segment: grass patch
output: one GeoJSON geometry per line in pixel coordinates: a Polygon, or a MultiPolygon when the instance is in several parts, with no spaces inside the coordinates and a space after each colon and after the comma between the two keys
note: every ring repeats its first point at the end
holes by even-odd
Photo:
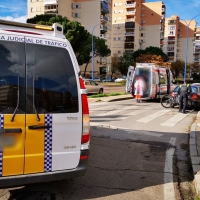
{"type": "Polygon", "coordinates": [[[105,97],[114,96],[123,95],[126,93],[122,92],[117,92],[119,93],[113,93],[105,94],[101,94],[91,95],[87,97],[89,98],[94,98],[105,97]]]}
{"type": "Polygon", "coordinates": [[[195,199],[196,200],[200,200],[200,196],[196,196],[195,199]]]}

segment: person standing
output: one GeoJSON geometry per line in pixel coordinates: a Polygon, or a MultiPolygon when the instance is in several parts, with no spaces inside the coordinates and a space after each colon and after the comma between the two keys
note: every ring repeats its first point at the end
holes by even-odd
{"type": "Polygon", "coordinates": [[[136,80],[134,87],[135,85],[135,97],[137,102],[140,103],[141,99],[143,95],[144,84],[142,78],[141,77],[137,77],[136,80]]]}
{"type": "Polygon", "coordinates": [[[191,92],[191,87],[190,85],[186,83],[186,82],[185,80],[184,84],[180,85],[178,92],[179,96],[180,94],[179,101],[179,112],[182,112],[184,115],[186,112],[187,103],[188,99],[188,96],[191,92]]]}

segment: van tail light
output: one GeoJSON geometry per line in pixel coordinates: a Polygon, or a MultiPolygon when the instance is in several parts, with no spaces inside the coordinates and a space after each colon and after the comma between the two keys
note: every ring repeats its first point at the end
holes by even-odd
{"type": "Polygon", "coordinates": [[[81,89],[86,89],[84,82],[82,78],[79,78],[80,86],[81,89]]]}
{"type": "Polygon", "coordinates": [[[197,94],[193,94],[191,98],[193,100],[198,100],[198,95],[197,94]]]}
{"type": "Polygon", "coordinates": [[[87,155],[82,155],[81,157],[80,155],[80,160],[84,160],[89,158],[88,157],[87,155]]]}
{"type": "MultiPolygon", "coordinates": [[[[81,94],[82,106],[83,121],[82,122],[82,139],[81,143],[83,144],[89,142],[90,138],[90,123],[89,112],[89,108],[88,104],[87,95],[85,94],[81,94]]],[[[82,89],[86,89],[85,86],[84,82],[81,77],[80,79],[79,77],[80,87],[82,89]]]]}

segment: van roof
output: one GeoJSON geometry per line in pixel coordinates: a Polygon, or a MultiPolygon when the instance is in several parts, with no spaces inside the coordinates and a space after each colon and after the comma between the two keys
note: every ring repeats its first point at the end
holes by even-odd
{"type": "Polygon", "coordinates": [[[21,30],[21,31],[26,30],[27,32],[27,29],[31,30],[32,28],[32,32],[38,33],[54,37],[56,37],[60,38],[65,39],[65,35],[63,33],[63,26],[57,23],[55,23],[51,26],[42,25],[38,24],[31,24],[27,23],[15,22],[11,21],[3,20],[0,19],[0,28],[1,30],[5,30],[9,29],[9,31],[13,31],[13,32],[21,30]]]}

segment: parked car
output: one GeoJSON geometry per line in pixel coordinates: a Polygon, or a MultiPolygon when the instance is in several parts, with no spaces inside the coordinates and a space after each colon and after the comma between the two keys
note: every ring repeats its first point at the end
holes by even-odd
{"type": "Polygon", "coordinates": [[[90,93],[97,94],[102,94],[104,90],[104,87],[103,86],[98,84],[94,81],[90,80],[86,80],[84,81],[85,83],[86,89],[88,94],[92,94],[90,93]]]}
{"type": "MultiPolygon", "coordinates": [[[[190,85],[192,86],[191,87],[192,91],[189,96],[189,98],[193,100],[195,102],[196,108],[200,108],[200,83],[194,83],[190,85]]],[[[180,86],[176,86],[173,91],[173,93],[177,94],[178,91],[180,86]]]]}
{"type": "Polygon", "coordinates": [[[105,78],[104,78],[100,81],[103,82],[114,82],[114,79],[111,79],[111,77],[107,77],[105,78]]]}
{"type": "MultiPolygon", "coordinates": [[[[100,78],[98,77],[94,77],[93,80],[99,82],[100,82],[100,78]]],[[[92,82],[92,77],[88,78],[85,79],[84,77],[85,82],[86,81],[90,81],[91,80],[92,82]]]]}
{"type": "Polygon", "coordinates": [[[124,77],[119,77],[121,78],[117,78],[115,81],[116,83],[119,82],[126,80],[126,78],[124,77]]]}
{"type": "Polygon", "coordinates": [[[100,82],[100,78],[98,77],[94,77],[94,81],[100,82]]]}

